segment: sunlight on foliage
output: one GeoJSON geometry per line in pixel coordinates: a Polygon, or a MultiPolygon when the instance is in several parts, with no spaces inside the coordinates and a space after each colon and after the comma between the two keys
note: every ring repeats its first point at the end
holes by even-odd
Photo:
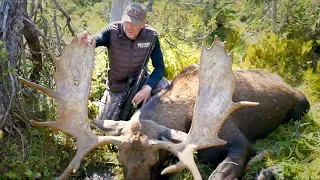
{"type": "Polygon", "coordinates": [[[303,71],[307,70],[308,66],[307,62],[310,60],[309,53],[312,47],[312,41],[305,42],[300,40],[290,40],[283,36],[279,36],[273,33],[265,32],[261,34],[261,38],[257,43],[249,45],[246,49],[246,53],[245,60],[243,66],[249,66],[249,68],[257,68],[268,69],[272,72],[276,72],[283,77],[288,81],[292,83],[301,81],[303,75],[303,71]]]}
{"type": "Polygon", "coordinates": [[[165,77],[171,80],[184,68],[190,65],[195,64],[199,64],[200,54],[200,49],[196,49],[188,46],[189,45],[183,45],[177,46],[178,50],[169,46],[171,45],[163,40],[161,40],[161,45],[162,49],[166,49],[163,53],[166,70],[165,73],[165,77]]]}
{"type": "MultiPolygon", "coordinates": [[[[320,144],[319,133],[319,128],[320,127],[309,121],[311,120],[307,117],[302,120],[303,121],[292,122],[288,124],[280,126],[276,131],[269,135],[267,139],[259,140],[255,145],[256,150],[257,148],[258,153],[264,149],[272,150],[270,151],[274,152],[267,156],[261,161],[248,168],[252,169],[256,169],[253,171],[258,171],[262,168],[266,168],[271,171],[279,179],[285,179],[289,178],[298,179],[315,179],[319,175],[320,171],[317,167],[319,166],[320,144]]],[[[245,174],[247,178],[250,172],[250,171],[245,174]]]]}

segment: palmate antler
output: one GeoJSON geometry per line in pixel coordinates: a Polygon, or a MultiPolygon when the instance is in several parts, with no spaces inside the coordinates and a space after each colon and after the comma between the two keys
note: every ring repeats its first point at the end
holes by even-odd
{"type": "Polygon", "coordinates": [[[119,145],[122,137],[112,136],[96,136],[89,126],[88,115],[88,100],[92,75],[94,64],[94,49],[95,45],[88,46],[83,42],[79,46],[77,37],[74,37],[71,43],[65,46],[60,58],[56,58],[52,53],[50,54],[56,66],[56,70],[54,77],[56,85],[56,89],[52,90],[22,79],[19,81],[31,87],[41,91],[47,94],[55,99],[57,104],[57,121],[42,122],[38,122],[31,120],[30,123],[35,127],[43,127],[66,132],[76,138],[77,153],[67,168],[59,178],[60,179],[65,179],[72,171],[74,172],[79,168],[81,160],[86,154],[100,145],[111,144],[119,145]]]}
{"type": "Polygon", "coordinates": [[[157,147],[166,149],[179,157],[180,162],[167,168],[162,171],[162,174],[178,171],[187,168],[191,171],[195,179],[202,179],[198,169],[194,161],[193,156],[194,151],[213,146],[218,146],[226,144],[226,141],[219,139],[218,134],[224,122],[231,113],[240,107],[249,106],[255,106],[259,103],[247,102],[244,101],[236,103],[232,102],[232,97],[235,84],[232,72],[232,56],[227,54],[224,43],[221,43],[218,37],[216,36],[214,41],[214,45],[209,50],[205,47],[202,48],[200,67],[199,89],[194,112],[191,128],[186,139],[181,144],[175,144],[164,141],[153,141],[153,145],[157,147]]]}

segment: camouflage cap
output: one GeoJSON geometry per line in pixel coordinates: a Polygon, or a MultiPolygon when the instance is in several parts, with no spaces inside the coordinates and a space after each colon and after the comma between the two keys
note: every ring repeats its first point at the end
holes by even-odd
{"type": "Polygon", "coordinates": [[[127,21],[133,23],[133,24],[138,26],[139,25],[146,20],[147,14],[147,10],[145,6],[139,3],[132,3],[128,5],[125,10],[121,20],[123,21],[127,21]]]}

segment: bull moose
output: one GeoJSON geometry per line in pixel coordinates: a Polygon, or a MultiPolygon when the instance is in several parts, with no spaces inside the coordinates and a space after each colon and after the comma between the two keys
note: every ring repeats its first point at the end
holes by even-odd
{"type": "Polygon", "coordinates": [[[53,57],[56,67],[56,71],[54,75],[56,86],[54,91],[25,80],[20,81],[25,84],[41,91],[56,99],[57,105],[57,121],[42,122],[30,121],[34,127],[45,127],[66,132],[76,138],[77,153],[59,179],[65,179],[71,172],[77,170],[83,157],[96,147],[107,144],[115,144],[119,150],[119,161],[124,165],[124,174],[126,179],[156,179],[169,151],[180,158],[180,162],[163,170],[162,174],[178,171],[187,168],[191,171],[195,179],[202,179],[193,158],[193,152],[198,151],[199,161],[218,164],[209,179],[234,179],[242,176],[249,158],[254,155],[255,151],[250,142],[266,136],[284,122],[298,119],[307,112],[310,106],[308,101],[302,93],[288,86],[279,76],[260,70],[231,71],[232,56],[227,53],[223,44],[217,37],[211,49],[203,47],[201,57],[200,66],[194,65],[187,67],[176,76],[169,87],[151,99],[127,121],[98,120],[89,122],[87,116],[87,109],[90,85],[94,62],[94,46],[78,45],[76,36],[69,45],[65,46],[60,58],[53,57]],[[104,132],[106,136],[100,136],[95,134],[90,125],[104,132]]]}

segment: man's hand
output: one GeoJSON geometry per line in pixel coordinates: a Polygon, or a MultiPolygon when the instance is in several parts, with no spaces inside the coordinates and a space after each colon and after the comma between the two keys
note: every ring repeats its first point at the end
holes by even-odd
{"type": "Polygon", "coordinates": [[[90,45],[95,44],[95,40],[94,38],[89,36],[89,34],[86,30],[84,31],[83,32],[78,34],[77,36],[78,40],[78,44],[81,45],[81,42],[84,41],[88,46],[92,46],[90,45]]]}
{"type": "Polygon", "coordinates": [[[142,101],[144,105],[144,103],[146,103],[149,98],[151,94],[152,89],[149,85],[145,85],[143,86],[142,86],[141,90],[135,95],[132,101],[132,103],[135,103],[137,105],[141,103],[142,101]]]}

